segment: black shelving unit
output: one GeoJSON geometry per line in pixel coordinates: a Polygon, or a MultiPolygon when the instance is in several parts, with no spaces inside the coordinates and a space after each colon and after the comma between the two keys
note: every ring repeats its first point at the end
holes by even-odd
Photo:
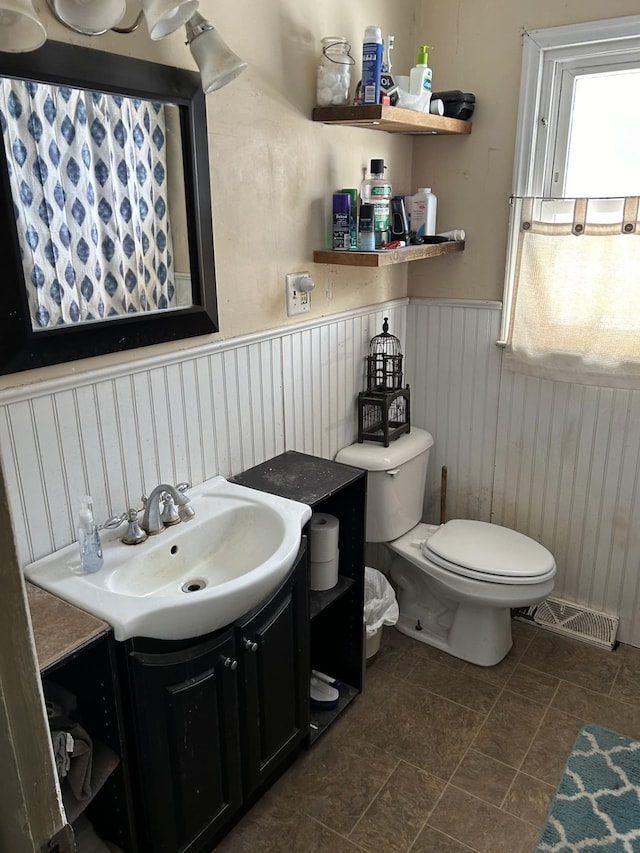
{"type": "Polygon", "coordinates": [[[362,690],[364,668],[363,635],[365,517],[366,508],[366,472],[337,462],[293,451],[288,451],[232,478],[233,482],[305,503],[314,511],[335,515],[340,521],[339,545],[340,557],[338,584],[331,590],[310,593],[310,666],[334,677],[342,683],[340,701],[337,709],[329,711],[312,710],[308,743],[313,743],[362,690]]]}
{"type": "MultiPolygon", "coordinates": [[[[72,715],[94,740],[94,748],[98,749],[102,742],[119,758],[118,764],[86,807],[86,814],[101,837],[114,843],[126,853],[136,853],[138,849],[135,834],[134,810],[130,783],[128,757],[124,738],[120,687],[115,658],[115,645],[111,628],[103,634],[52,664],[41,669],[42,678],[63,687],[76,697],[77,705],[72,715]]],[[[65,800],[66,816],[72,824],[84,808],[75,800],[65,800]]]]}

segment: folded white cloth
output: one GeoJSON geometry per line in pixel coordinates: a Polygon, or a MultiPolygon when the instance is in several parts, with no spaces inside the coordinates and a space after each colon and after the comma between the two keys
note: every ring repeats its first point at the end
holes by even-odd
{"type": "Polygon", "coordinates": [[[73,738],[68,731],[51,731],[51,736],[56,767],[58,778],[61,780],[65,778],[69,770],[70,764],[70,754],[73,750],[74,743],[73,738]]]}

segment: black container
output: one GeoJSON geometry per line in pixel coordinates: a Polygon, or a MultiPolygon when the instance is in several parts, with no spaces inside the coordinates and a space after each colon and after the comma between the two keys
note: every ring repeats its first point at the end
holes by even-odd
{"type": "Polygon", "coordinates": [[[449,90],[445,91],[432,93],[432,100],[438,99],[443,101],[444,109],[444,116],[462,120],[466,120],[470,119],[474,111],[476,100],[475,95],[471,93],[465,93],[459,90],[449,90]]]}
{"type": "Polygon", "coordinates": [[[404,196],[394,196],[391,200],[390,210],[391,214],[390,231],[392,240],[404,240],[408,245],[409,239],[409,229],[404,196]]]}

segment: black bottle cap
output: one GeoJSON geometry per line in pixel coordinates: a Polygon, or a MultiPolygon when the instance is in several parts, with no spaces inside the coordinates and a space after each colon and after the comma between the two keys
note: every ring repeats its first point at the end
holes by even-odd
{"type": "Polygon", "coordinates": [[[370,167],[371,174],[384,174],[384,159],[372,159],[370,167]]]}

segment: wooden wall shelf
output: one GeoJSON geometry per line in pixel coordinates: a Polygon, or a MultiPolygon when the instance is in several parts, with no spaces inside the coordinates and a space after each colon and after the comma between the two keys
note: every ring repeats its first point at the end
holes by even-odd
{"type": "Polygon", "coordinates": [[[430,134],[467,135],[471,133],[472,123],[468,121],[428,114],[396,107],[379,105],[348,105],[333,107],[318,107],[313,110],[313,121],[334,125],[353,126],[394,133],[413,134],[430,134]]]}
{"type": "Polygon", "coordinates": [[[360,267],[377,268],[463,251],[465,246],[465,241],[452,241],[448,242],[418,246],[410,246],[393,250],[370,252],[323,250],[314,251],[314,262],[319,263],[360,267]]]}

